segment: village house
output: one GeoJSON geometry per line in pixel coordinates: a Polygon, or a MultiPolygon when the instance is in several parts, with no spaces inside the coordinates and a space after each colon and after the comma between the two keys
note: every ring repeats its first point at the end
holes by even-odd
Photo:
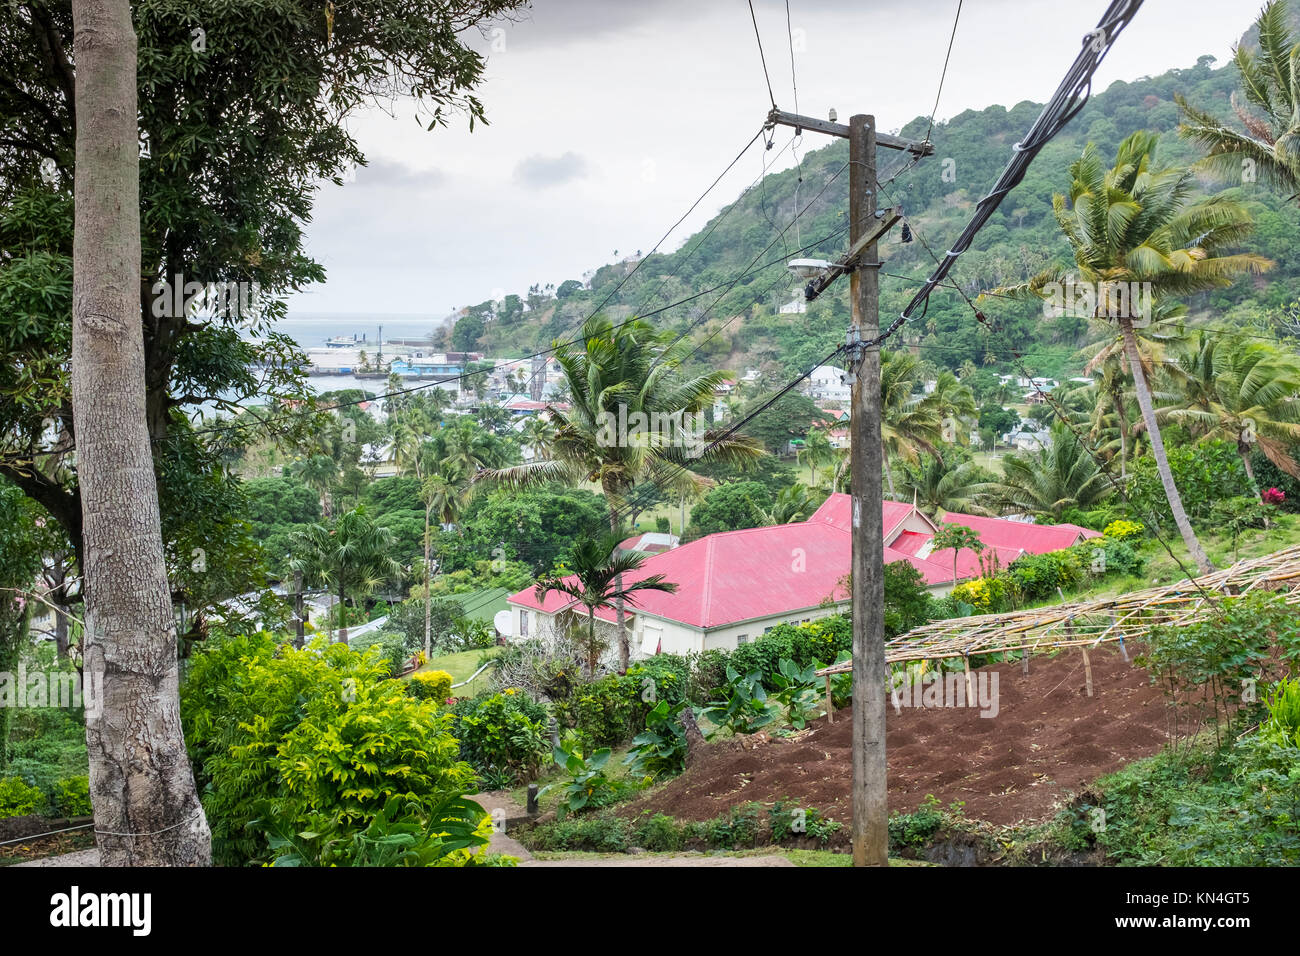
{"type": "MultiPolygon", "coordinates": [[[[752,641],[781,623],[801,623],[846,610],[851,602],[845,587],[851,556],[850,497],[833,493],[808,521],[714,534],[653,554],[632,579],[660,573],[679,586],[675,593],[648,592],[638,595],[638,607],[626,609],[634,656],[727,649],[752,641]]],[[[911,503],[883,502],[884,562],[907,561],[918,569],[927,588],[939,597],[954,586],[952,549],[933,551],[933,537],[940,526],[911,503]]],[[[948,513],[942,522],[966,525],[978,531],[987,548],[985,559],[995,558],[1003,568],[1021,556],[1063,549],[1098,534],[1075,525],[1035,525],[1012,520],[948,513]]],[[[574,610],[586,614],[570,597],[554,591],[540,602],[531,586],[508,597],[508,615],[500,615],[498,626],[508,641],[543,636],[553,632],[557,615],[574,610]]],[[[979,558],[967,548],[957,554],[957,583],[980,575],[979,558]]],[[[600,610],[596,617],[611,628],[615,619],[613,610],[600,610]]]]}

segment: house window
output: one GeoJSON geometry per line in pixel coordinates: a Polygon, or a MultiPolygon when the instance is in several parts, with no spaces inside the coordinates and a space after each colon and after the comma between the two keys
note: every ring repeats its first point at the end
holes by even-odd
{"type": "Polygon", "coordinates": [[[520,623],[520,636],[524,638],[528,637],[528,612],[523,610],[519,611],[520,623]]]}
{"type": "Polygon", "coordinates": [[[768,627],[764,629],[763,633],[766,634],[772,631],[773,629],[772,627],[768,627]]]}
{"type": "Polygon", "coordinates": [[[742,634],[737,636],[737,645],[750,643],[750,637],[746,634],[742,634]]]}

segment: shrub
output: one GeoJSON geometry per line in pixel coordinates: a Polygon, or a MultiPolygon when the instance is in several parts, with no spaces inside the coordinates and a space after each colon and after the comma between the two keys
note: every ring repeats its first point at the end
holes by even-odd
{"type": "Polygon", "coordinates": [[[536,827],[528,836],[528,847],[538,850],[581,850],[593,852],[625,852],[632,844],[632,823],[617,816],[603,814],[574,817],[536,827]]]}
{"type": "Polygon", "coordinates": [[[646,850],[654,852],[679,852],[685,845],[685,836],[683,830],[673,818],[663,814],[656,814],[637,824],[634,834],[635,844],[646,850]]]}
{"type": "Polygon", "coordinates": [[[517,783],[534,778],[541,767],[549,748],[546,739],[547,711],[524,694],[511,687],[501,692],[483,695],[458,702],[452,710],[456,720],[452,731],[459,741],[461,756],[480,774],[494,770],[508,772],[517,783]]]}
{"type": "Polygon", "coordinates": [[[18,777],[0,777],[0,818],[23,816],[35,813],[45,808],[47,803],[45,793],[38,788],[31,786],[18,777]]]}
{"type": "Polygon", "coordinates": [[[440,670],[422,671],[411,674],[408,687],[412,695],[418,699],[431,700],[441,704],[451,697],[453,679],[450,673],[440,670]]]}
{"type": "Polygon", "coordinates": [[[89,790],[88,776],[82,775],[59,780],[54,786],[53,803],[58,812],[64,816],[69,817],[88,815],[92,813],[92,805],[89,790]]]}
{"type": "Polygon", "coordinates": [[[643,728],[646,716],[654,706],[643,686],[646,678],[630,675],[611,675],[576,687],[571,696],[555,702],[556,719],[563,725],[575,730],[584,745],[615,746],[629,739],[643,728]]]}
{"type": "Polygon", "coordinates": [[[1009,577],[1000,575],[993,577],[982,577],[960,583],[953,588],[950,595],[954,602],[961,602],[971,605],[977,614],[991,613],[1004,610],[1013,591],[1013,581],[1009,577]]]}
{"type": "Polygon", "coordinates": [[[691,661],[682,656],[670,654],[658,654],[629,666],[627,677],[638,680],[641,695],[650,705],[662,699],[677,705],[689,696],[692,679],[691,661]]]}
{"type": "Polygon", "coordinates": [[[801,669],[788,659],[782,659],[779,666],[779,672],[775,679],[777,687],[772,696],[774,701],[784,708],[787,722],[800,731],[818,714],[820,706],[815,672],[817,668],[814,664],[801,669]]]}
{"type": "Polygon", "coordinates": [[[1103,530],[1104,537],[1115,541],[1128,541],[1142,537],[1145,532],[1145,528],[1140,522],[1123,519],[1118,519],[1107,524],[1103,530]]]}
{"type": "Polygon", "coordinates": [[[1267,702],[1269,716],[1260,729],[1260,734],[1281,744],[1300,748],[1300,679],[1282,679],[1275,687],[1267,702]]]}
{"type": "Polygon", "coordinates": [[[513,865],[515,859],[475,853],[489,842],[493,829],[492,820],[477,803],[454,796],[431,808],[392,796],[381,810],[362,827],[340,823],[339,818],[321,815],[312,821],[309,830],[300,832],[281,821],[273,821],[270,845],[274,855],[271,865],[279,867],[322,866],[384,867],[403,866],[513,865]]]}
{"type": "MultiPolygon", "coordinates": [[[[1018,592],[1021,599],[1030,601],[1057,596],[1057,588],[1071,589],[1078,585],[1082,577],[1083,563],[1079,554],[1070,548],[1062,551],[1024,555],[1010,565],[1007,574],[1018,592]]],[[[979,607],[988,607],[967,597],[963,599],[979,607]]],[[[958,597],[958,590],[954,589],[953,595],[958,597]]]]}
{"type": "Polygon", "coordinates": [[[459,759],[451,719],[432,703],[411,698],[401,683],[387,679],[387,665],[372,655],[358,653],[341,644],[315,641],[302,650],[277,644],[269,634],[261,634],[208,643],[194,658],[182,687],[182,712],[185,734],[212,831],[215,860],[230,866],[273,857],[270,828],[298,833],[331,821],[347,832],[364,831],[393,798],[427,810],[472,789],[474,771],[459,759]]]}
{"type": "Polygon", "coordinates": [[[671,705],[667,700],[662,700],[647,714],[645,730],[633,738],[632,745],[624,759],[632,773],[642,777],[660,778],[678,775],[684,770],[687,751],[685,730],[679,720],[683,707],[690,704],[671,705]]]}
{"type": "Polygon", "coordinates": [[[380,630],[361,635],[349,641],[349,647],[360,653],[370,653],[383,664],[386,676],[394,677],[400,674],[405,667],[410,654],[405,641],[400,635],[380,630]]]}
{"type": "Polygon", "coordinates": [[[890,844],[895,847],[912,847],[923,846],[939,831],[944,821],[944,816],[937,798],[932,794],[928,794],[917,809],[911,813],[904,814],[897,811],[890,815],[888,826],[890,844]]]}
{"type": "Polygon", "coordinates": [[[555,787],[563,787],[562,797],[557,809],[557,817],[563,819],[567,814],[606,806],[615,801],[623,788],[611,782],[603,771],[611,755],[611,750],[607,747],[598,749],[585,756],[580,749],[576,737],[571,735],[552,751],[554,762],[569,776],[566,782],[547,785],[541,792],[545,792],[555,787]]]}
{"type": "MultiPolygon", "coordinates": [[[[1210,520],[1214,504],[1232,497],[1255,494],[1234,442],[1211,440],[1195,443],[1174,443],[1166,436],[1169,463],[1175,483],[1179,490],[1188,516],[1196,523],[1210,520]]],[[[1147,455],[1133,461],[1128,496],[1136,513],[1134,517],[1146,524],[1155,519],[1163,526],[1172,527],[1172,516],[1154,460],[1147,455]]]]}
{"type": "Polygon", "coordinates": [[[1160,685],[1175,708],[1210,708],[1217,738],[1220,719],[1233,716],[1242,700],[1242,688],[1281,669],[1273,654],[1292,669],[1300,658],[1300,621],[1281,593],[1254,591],[1242,596],[1224,598],[1213,615],[1190,624],[1157,626],[1148,632],[1148,653],[1136,661],[1152,670],[1152,680],[1160,685]]]}
{"type": "Polygon", "coordinates": [[[757,670],[741,675],[729,664],[726,671],[728,680],[717,700],[709,702],[702,715],[715,725],[714,735],[725,730],[733,734],[751,734],[775,720],[779,713],[779,708],[769,700],[761,681],[761,674],[757,670]]]}

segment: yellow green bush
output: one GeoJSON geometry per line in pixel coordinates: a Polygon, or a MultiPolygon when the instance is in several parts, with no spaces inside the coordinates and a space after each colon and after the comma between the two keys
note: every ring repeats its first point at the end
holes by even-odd
{"type": "Polygon", "coordinates": [[[1103,530],[1104,537],[1119,541],[1126,541],[1143,536],[1145,529],[1141,523],[1123,519],[1118,519],[1106,525],[1103,530]]]}
{"type": "Polygon", "coordinates": [[[448,672],[441,670],[414,672],[410,677],[409,689],[412,695],[418,699],[431,700],[442,703],[451,697],[453,678],[448,672]]]}

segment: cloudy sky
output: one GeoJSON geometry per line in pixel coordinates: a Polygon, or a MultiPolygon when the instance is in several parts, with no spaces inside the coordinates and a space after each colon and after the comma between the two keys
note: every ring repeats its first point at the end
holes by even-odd
{"type": "MultiPolygon", "coordinates": [[[[743,0],[538,0],[520,20],[472,40],[490,58],[481,95],[491,125],[427,132],[399,107],[396,117],[377,110],[355,117],[351,125],[371,163],[343,187],[325,185],[308,231],[308,248],[328,269],[328,282],[290,300],[293,312],[442,313],[538,283],[557,283],[656,242],[756,132],[770,106],[748,6],[743,0]]],[[[873,112],[886,131],[932,110],[957,0],[789,0],[799,110],[806,114],[873,112]]],[[[1107,4],[1103,0],[965,0],[937,116],[942,120],[971,108],[1048,98],[1107,4]]],[[[1191,65],[1204,53],[1226,62],[1232,43],[1252,22],[1261,0],[1147,0],[1102,66],[1097,87],[1191,65]]],[[[777,105],[795,109],[785,0],[756,0],[755,6],[777,105]]],[[[764,155],[756,146],[662,248],[673,249],[760,174],[764,155]]],[[[824,145],[825,138],[806,133],[806,150],[824,145]]],[[[774,168],[794,162],[788,149],[774,168]]]]}

